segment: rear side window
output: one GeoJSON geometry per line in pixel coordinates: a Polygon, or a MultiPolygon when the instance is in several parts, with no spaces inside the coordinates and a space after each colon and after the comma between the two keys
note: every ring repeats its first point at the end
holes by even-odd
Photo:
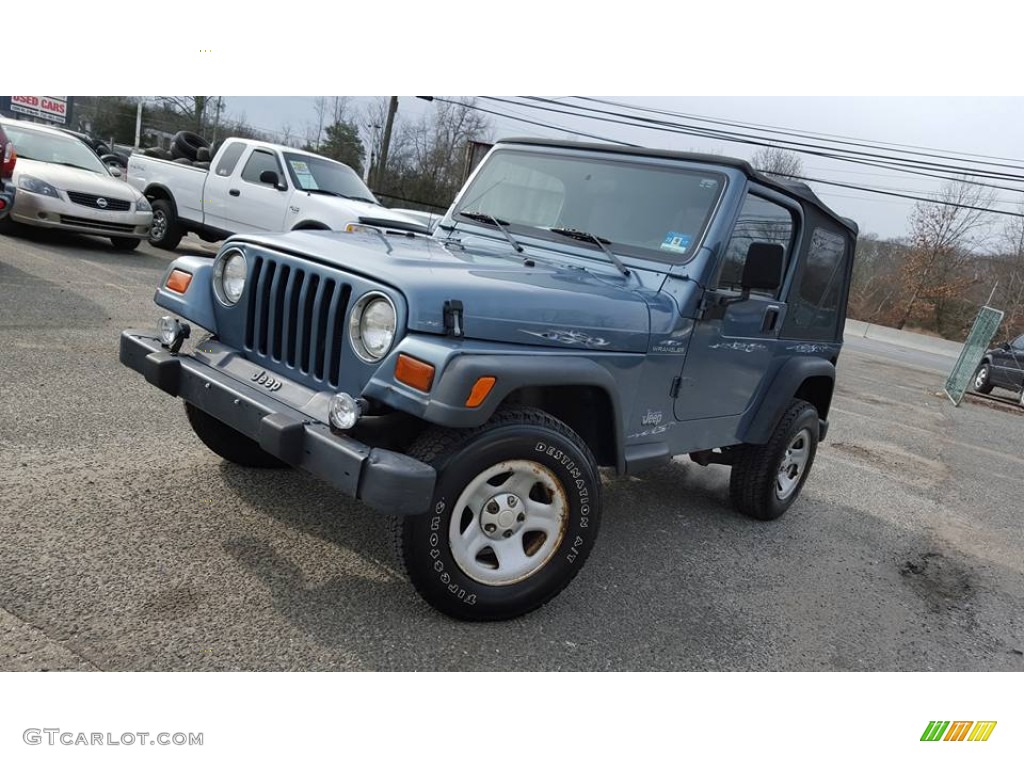
{"type": "MultiPolygon", "coordinates": [[[[740,291],[742,275],[750,245],[755,242],[778,244],[783,246],[785,255],[784,264],[788,264],[794,231],[794,216],[788,208],[748,193],[731,238],[727,245],[718,283],[718,287],[740,291]]],[[[774,295],[769,292],[753,292],[774,295]]]]}
{"type": "Polygon", "coordinates": [[[783,335],[805,338],[835,338],[847,255],[846,239],[839,233],[817,226],[813,231],[805,263],[801,267],[789,300],[789,309],[783,335]]]}
{"type": "Polygon", "coordinates": [[[217,165],[215,171],[216,175],[224,177],[231,175],[246,145],[239,142],[232,142],[225,148],[217,165]]]}
{"type": "Polygon", "coordinates": [[[262,172],[267,170],[274,171],[281,178],[281,171],[276,158],[272,153],[261,150],[254,150],[252,154],[247,161],[242,173],[242,179],[251,183],[260,184],[260,176],[262,172]]]}

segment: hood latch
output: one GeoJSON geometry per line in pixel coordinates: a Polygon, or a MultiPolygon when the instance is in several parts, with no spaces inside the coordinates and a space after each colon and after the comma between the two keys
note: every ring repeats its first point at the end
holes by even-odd
{"type": "Polygon", "coordinates": [[[446,335],[457,337],[464,337],[464,326],[463,303],[459,300],[446,300],[444,304],[444,327],[446,335]]]}

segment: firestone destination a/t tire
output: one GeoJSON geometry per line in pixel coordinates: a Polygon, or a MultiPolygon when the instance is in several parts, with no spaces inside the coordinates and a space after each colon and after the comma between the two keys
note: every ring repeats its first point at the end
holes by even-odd
{"type": "Polygon", "coordinates": [[[559,594],[578,573],[595,543],[600,513],[600,481],[594,458],[583,440],[562,422],[540,410],[522,407],[501,409],[482,427],[471,430],[430,429],[416,441],[408,453],[434,466],[438,474],[429,513],[398,519],[396,529],[399,557],[414,587],[432,607],[454,618],[472,621],[506,620],[535,610],[559,594]]]}
{"type": "Polygon", "coordinates": [[[816,453],[819,431],[818,412],[812,404],[802,400],[793,399],[766,445],[746,445],[736,449],[737,455],[730,477],[730,497],[735,508],[744,515],[760,520],[774,520],[781,516],[797,499],[809,475],[816,453]]]}

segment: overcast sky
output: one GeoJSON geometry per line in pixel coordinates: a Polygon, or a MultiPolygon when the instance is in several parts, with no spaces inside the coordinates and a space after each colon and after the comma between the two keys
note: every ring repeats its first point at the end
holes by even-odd
{"type": "MultiPolygon", "coordinates": [[[[1019,129],[1024,123],[1024,98],[1016,97],[727,97],[603,97],[616,101],[713,118],[856,138],[860,140],[927,147],[944,153],[973,154],[1013,158],[1024,158],[1019,129]]],[[[648,146],[719,153],[749,159],[758,147],[603,123],[483,100],[476,102],[481,107],[546,123],[648,146]]],[[[835,210],[856,220],[862,231],[890,237],[904,235],[914,201],[812,183],[819,195],[835,210]]],[[[914,194],[934,194],[941,181],[829,159],[802,155],[805,176],[914,194]]],[[[265,131],[279,131],[287,124],[300,135],[314,118],[313,97],[249,97],[227,97],[226,110],[265,131]]],[[[495,138],[517,135],[566,136],[566,131],[551,130],[491,115],[495,138]]],[[[399,119],[414,119],[435,108],[432,104],[410,97],[400,97],[399,119]]],[[[1000,190],[998,207],[1015,210],[1024,197],[1000,190]]],[[[351,102],[354,115],[361,116],[369,97],[354,97],[351,102]]],[[[565,98],[567,106],[583,103],[565,98]]]]}

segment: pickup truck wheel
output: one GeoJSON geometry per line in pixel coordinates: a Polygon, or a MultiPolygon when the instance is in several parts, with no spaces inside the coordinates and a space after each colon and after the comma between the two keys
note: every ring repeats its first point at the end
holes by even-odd
{"type": "Polygon", "coordinates": [[[977,370],[973,383],[973,387],[975,391],[981,394],[988,394],[992,391],[993,386],[990,382],[990,367],[988,363],[983,363],[977,370]]]}
{"type": "Polygon", "coordinates": [[[187,416],[192,429],[202,442],[213,452],[232,463],[245,467],[260,468],[283,468],[289,466],[262,449],[257,442],[247,437],[206,413],[190,403],[186,402],[185,407],[187,416]]]}
{"type": "Polygon", "coordinates": [[[811,469],[816,454],[819,430],[818,413],[814,406],[804,400],[794,399],[780,421],[766,445],[745,445],[736,449],[736,459],[732,467],[730,482],[730,494],[733,505],[740,513],[759,520],[775,520],[789,508],[799,495],[811,469]]]}
{"type": "Polygon", "coordinates": [[[110,237],[114,249],[127,252],[135,250],[142,241],[138,238],[116,237],[110,237]]]}
{"type": "Polygon", "coordinates": [[[178,225],[171,204],[166,200],[159,199],[152,201],[153,217],[148,241],[154,246],[166,250],[174,250],[182,240],[183,233],[178,225]]]}
{"type": "Polygon", "coordinates": [[[569,427],[544,412],[530,408],[500,409],[485,426],[471,430],[429,430],[417,440],[408,453],[436,467],[437,479],[429,513],[398,519],[396,529],[399,557],[417,591],[433,608],[458,619],[480,621],[511,619],[538,608],[560,593],[580,570],[594,544],[598,528],[600,483],[595,461],[588,447],[569,427]]]}

